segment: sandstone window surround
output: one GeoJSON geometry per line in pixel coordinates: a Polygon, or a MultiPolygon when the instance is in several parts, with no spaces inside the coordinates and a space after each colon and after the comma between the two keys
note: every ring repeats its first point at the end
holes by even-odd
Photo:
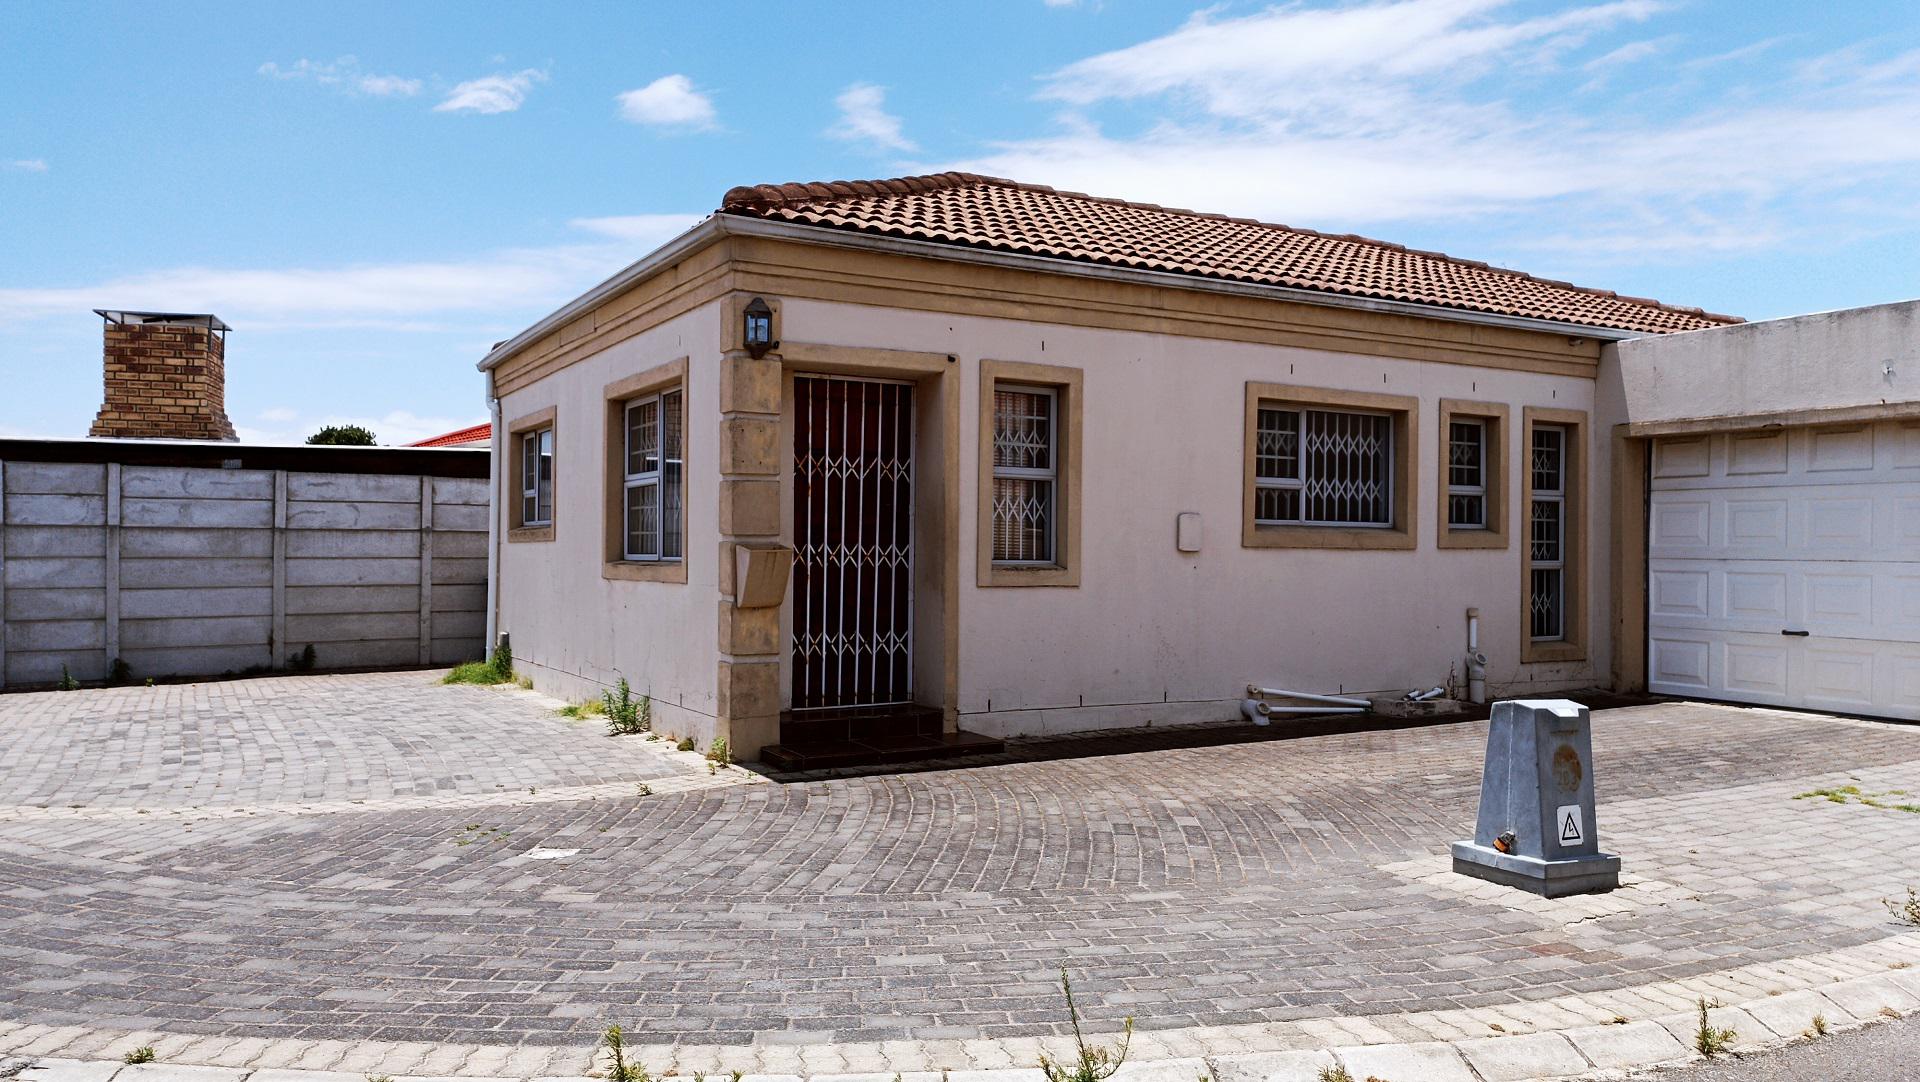
{"type": "Polygon", "coordinates": [[[1416,547],[1413,525],[1417,518],[1418,399],[1414,397],[1249,381],[1244,406],[1242,547],[1408,550],[1416,547]]]}
{"type": "Polygon", "coordinates": [[[1437,490],[1437,547],[1444,549],[1507,549],[1510,506],[1506,450],[1510,428],[1510,409],[1506,404],[1447,398],[1439,402],[1437,490]]]}
{"type": "Polygon", "coordinates": [[[521,416],[509,423],[506,449],[508,478],[506,495],[509,513],[508,542],[547,542],[555,539],[555,516],[557,429],[557,411],[555,406],[521,416]]]}
{"type": "Polygon", "coordinates": [[[981,360],[977,532],[977,586],[1080,586],[1081,422],[1084,374],[1080,368],[998,360],[981,360]]]}
{"type": "Polygon", "coordinates": [[[605,489],[603,578],[623,580],[686,583],[688,421],[692,416],[687,399],[687,358],[682,357],[605,385],[605,489]]]}

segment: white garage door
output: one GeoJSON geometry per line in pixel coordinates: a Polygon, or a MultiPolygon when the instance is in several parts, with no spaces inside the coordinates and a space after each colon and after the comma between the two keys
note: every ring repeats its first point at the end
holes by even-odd
{"type": "Polygon", "coordinates": [[[1649,689],[1659,693],[1920,719],[1920,423],[1885,422],[1847,427],[1801,428],[1655,441],[1649,518],[1649,689]]]}

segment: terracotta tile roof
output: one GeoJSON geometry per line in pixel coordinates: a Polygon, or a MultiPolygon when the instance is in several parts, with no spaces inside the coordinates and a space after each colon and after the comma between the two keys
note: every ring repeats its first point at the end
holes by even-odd
{"type": "Polygon", "coordinates": [[[490,443],[492,431],[490,423],[483,423],[456,430],[409,444],[406,446],[427,448],[440,447],[461,447],[490,443]]]}
{"type": "Polygon", "coordinates": [[[735,188],[724,196],[722,213],[1095,263],[1651,333],[1700,329],[1741,319],[1536,277],[1516,271],[1352,235],[1333,235],[1250,220],[1103,198],[967,173],[953,172],[888,180],[768,185],[735,188]]]}

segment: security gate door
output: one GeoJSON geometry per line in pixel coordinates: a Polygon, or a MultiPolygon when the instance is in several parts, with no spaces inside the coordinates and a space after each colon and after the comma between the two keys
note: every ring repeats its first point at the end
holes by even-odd
{"type": "Polygon", "coordinates": [[[796,556],[792,617],[791,706],[795,710],[908,703],[912,698],[912,386],[907,383],[802,375],[794,380],[794,533],[796,556]]]}

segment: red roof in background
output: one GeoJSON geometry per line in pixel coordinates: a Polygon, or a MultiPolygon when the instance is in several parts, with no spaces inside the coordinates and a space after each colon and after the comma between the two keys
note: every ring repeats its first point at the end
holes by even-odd
{"type": "Polygon", "coordinates": [[[724,196],[722,213],[1078,261],[1399,301],[1599,327],[1654,333],[1703,329],[1740,319],[1540,278],[1517,271],[1351,235],[1332,235],[1252,220],[1103,198],[967,173],[949,173],[884,180],[735,187],[724,196]]]}
{"type": "Polygon", "coordinates": [[[412,447],[430,448],[439,447],[462,447],[480,444],[490,444],[492,431],[490,423],[484,422],[476,425],[446,433],[406,445],[412,447]]]}

